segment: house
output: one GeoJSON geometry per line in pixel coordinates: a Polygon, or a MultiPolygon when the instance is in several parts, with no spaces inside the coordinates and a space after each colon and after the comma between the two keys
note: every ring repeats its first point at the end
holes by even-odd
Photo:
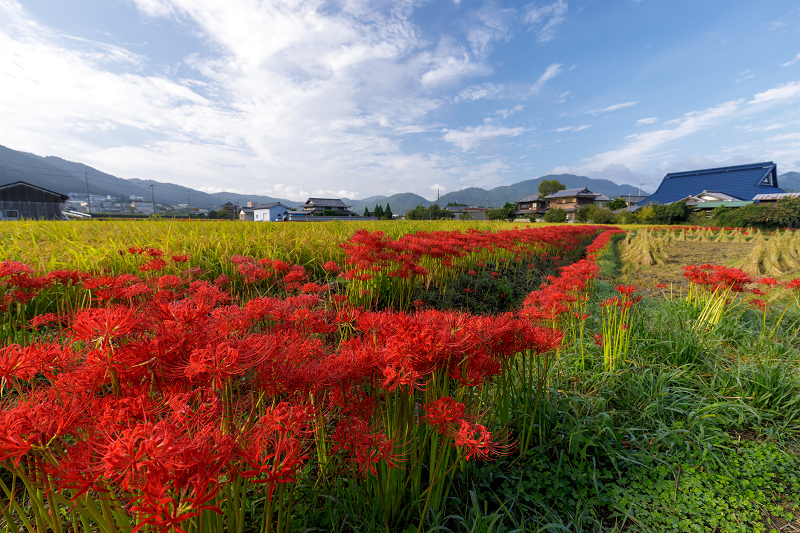
{"type": "Polygon", "coordinates": [[[261,205],[252,209],[253,215],[253,219],[255,222],[278,221],[283,221],[288,219],[288,215],[290,208],[278,202],[275,202],[267,204],[261,205]]]}
{"type": "Polygon", "coordinates": [[[487,220],[486,214],[489,209],[475,206],[459,205],[449,205],[443,209],[454,216],[453,217],[457,219],[482,220],[487,220]]]}
{"type": "Polygon", "coordinates": [[[598,193],[594,193],[595,195],[594,204],[599,206],[600,207],[605,207],[611,200],[610,198],[602,194],[598,193]]]}
{"type": "Polygon", "coordinates": [[[683,198],[677,201],[685,201],[687,206],[695,206],[701,203],[710,202],[721,202],[740,201],[739,199],[719,191],[707,191],[705,190],[700,193],[683,198]]]}
{"type": "Polygon", "coordinates": [[[347,205],[340,199],[310,198],[302,205],[302,211],[306,214],[316,216],[324,216],[324,212],[333,212],[337,216],[348,216],[355,217],[359,215],[347,209],[352,206],[347,205]]]}
{"type": "Polygon", "coordinates": [[[134,201],[129,205],[132,207],[135,214],[154,214],[154,204],[150,201],[134,201]]]}
{"type": "Polygon", "coordinates": [[[544,198],[549,201],[548,209],[560,208],[567,212],[567,218],[570,222],[575,220],[575,213],[580,206],[594,204],[597,197],[602,196],[592,192],[585,188],[577,188],[562,190],[547,196],[544,198]]]}
{"type": "Polygon", "coordinates": [[[249,221],[254,221],[254,208],[250,206],[239,209],[238,217],[241,222],[249,221]]]}
{"type": "Polygon", "coordinates": [[[731,200],[726,201],[743,200],[749,200],[760,194],[775,194],[784,192],[778,185],[776,165],[772,161],[752,164],[670,173],[665,176],[655,193],[642,202],[642,204],[670,204],[692,196],[711,191],[727,195],[731,200]]]}
{"type": "Polygon", "coordinates": [[[36,219],[53,220],[66,220],[67,218],[63,212],[63,205],[69,198],[68,196],[21,181],[11,183],[0,186],[0,220],[36,219]]]}
{"type": "Polygon", "coordinates": [[[635,206],[649,197],[646,195],[622,195],[617,198],[623,199],[626,203],[626,207],[630,207],[635,206]]]}
{"type": "Polygon", "coordinates": [[[549,202],[539,195],[537,194],[529,194],[517,200],[517,208],[514,214],[519,217],[542,217],[547,210],[549,202]]]}

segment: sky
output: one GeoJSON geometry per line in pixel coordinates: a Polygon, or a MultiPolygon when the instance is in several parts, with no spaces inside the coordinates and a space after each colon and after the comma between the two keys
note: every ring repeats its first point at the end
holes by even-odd
{"type": "Polygon", "coordinates": [[[468,187],[492,188],[554,173],[570,173],[640,186],[652,192],[667,172],[774,160],[780,173],[800,170],[800,3],[796,0],[546,0],[542,1],[378,0],[0,0],[0,146],[80,162],[117,176],[171,182],[212,193],[222,191],[265,195],[303,202],[308,196],[360,198],[410,191],[427,198],[468,187]]]}

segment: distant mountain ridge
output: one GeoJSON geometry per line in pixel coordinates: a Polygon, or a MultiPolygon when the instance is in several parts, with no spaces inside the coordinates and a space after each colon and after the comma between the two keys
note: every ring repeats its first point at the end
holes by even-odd
{"type": "MultiPolygon", "coordinates": [[[[0,146],[0,185],[19,181],[23,181],[61,193],[79,192],[83,195],[88,183],[89,192],[93,195],[109,195],[127,198],[132,195],[149,200],[155,195],[156,203],[173,205],[187,203],[194,207],[213,209],[223,203],[230,202],[243,206],[252,201],[260,204],[278,202],[291,207],[300,206],[302,202],[267,196],[223,192],[211,194],[180,185],[149,180],[119,178],[86,165],[51,156],[44,157],[0,146]]],[[[622,195],[639,195],[639,189],[630,185],[620,185],[606,179],[596,179],[570,174],[560,174],[544,176],[488,190],[473,187],[447,193],[441,196],[439,200],[441,207],[450,202],[478,206],[499,207],[508,202],[514,203],[527,194],[536,194],[541,181],[556,179],[569,188],[587,188],[592,191],[612,198],[622,195]]],[[[419,205],[430,206],[436,202],[413,193],[400,193],[389,196],[378,195],[358,200],[342,198],[359,216],[367,207],[371,212],[378,203],[385,208],[388,202],[394,214],[402,214],[419,205]]],[[[800,172],[787,172],[778,177],[779,186],[788,192],[800,191],[800,172]]],[[[651,193],[641,190],[643,196],[651,193]]]]}
{"type": "Polygon", "coordinates": [[[119,178],[83,164],[69,161],[53,156],[44,157],[0,146],[0,185],[19,181],[23,181],[64,194],[80,191],[82,200],[88,187],[90,195],[109,195],[127,198],[132,195],[141,197],[148,201],[154,196],[157,204],[175,205],[188,202],[193,207],[213,209],[228,201],[243,206],[248,202],[266,203],[279,201],[288,206],[295,207],[301,203],[285,199],[258,195],[247,195],[225,192],[211,194],[175,184],[148,180],[119,178]],[[152,183],[154,189],[149,188],[152,183]]]}
{"type": "Polygon", "coordinates": [[[787,192],[800,192],[800,172],[791,171],[778,176],[778,186],[787,192]]]}

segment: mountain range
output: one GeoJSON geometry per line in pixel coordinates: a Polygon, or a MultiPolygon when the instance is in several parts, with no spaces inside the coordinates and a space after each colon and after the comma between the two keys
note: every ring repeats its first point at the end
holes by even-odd
{"type": "MultiPolygon", "coordinates": [[[[188,203],[193,207],[213,209],[227,202],[243,206],[250,202],[260,204],[279,202],[290,207],[295,207],[303,203],[282,198],[259,195],[246,195],[228,192],[211,194],[175,184],[148,180],[120,178],[83,164],[51,156],[44,157],[0,146],[0,185],[19,181],[23,181],[64,194],[72,193],[83,199],[87,190],[92,195],[127,198],[133,195],[148,200],[155,198],[156,203],[172,205],[188,203]]],[[[640,195],[639,189],[630,185],[620,185],[608,180],[591,178],[569,174],[545,176],[487,190],[479,188],[468,188],[447,193],[440,197],[439,202],[442,207],[450,202],[469,205],[499,207],[506,202],[515,202],[525,195],[537,193],[539,184],[546,179],[556,179],[569,188],[586,187],[593,192],[600,193],[612,198],[622,195],[640,195]]],[[[372,211],[378,203],[384,207],[389,203],[394,214],[401,214],[419,205],[428,206],[436,203],[413,193],[401,193],[390,196],[379,195],[357,200],[342,198],[359,215],[367,208],[372,211]]],[[[800,172],[789,172],[779,176],[779,183],[785,191],[800,191],[800,172]]],[[[644,196],[650,192],[640,191],[644,196]]]]}

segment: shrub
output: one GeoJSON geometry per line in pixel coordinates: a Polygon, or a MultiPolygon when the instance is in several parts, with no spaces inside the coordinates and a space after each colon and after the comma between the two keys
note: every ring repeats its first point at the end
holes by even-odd
{"type": "Polygon", "coordinates": [[[567,222],[567,215],[566,211],[560,208],[553,208],[548,210],[544,217],[544,221],[550,223],[556,223],[567,222]]]}

